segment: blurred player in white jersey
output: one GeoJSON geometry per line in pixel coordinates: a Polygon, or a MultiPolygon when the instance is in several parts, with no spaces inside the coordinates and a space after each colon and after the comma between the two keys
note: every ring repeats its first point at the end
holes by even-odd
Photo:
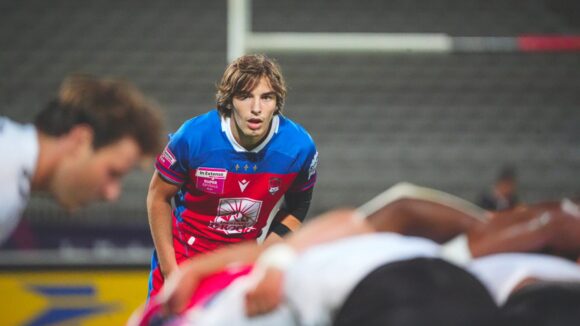
{"type": "Polygon", "coordinates": [[[94,201],[113,201],[119,197],[121,190],[121,179],[143,159],[158,154],[162,145],[162,124],[160,111],[146,99],[138,89],[126,81],[111,79],[101,79],[86,75],[72,75],[62,83],[58,96],[47,104],[37,115],[34,124],[20,124],[0,116],[0,151],[2,158],[0,162],[0,243],[7,239],[19,220],[28,200],[31,191],[48,192],[64,209],[73,210],[94,201]]]}

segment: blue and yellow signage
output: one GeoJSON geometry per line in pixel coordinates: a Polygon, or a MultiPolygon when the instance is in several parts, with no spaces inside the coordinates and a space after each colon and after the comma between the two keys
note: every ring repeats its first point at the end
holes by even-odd
{"type": "Polygon", "coordinates": [[[20,325],[33,326],[56,325],[80,325],[84,326],[101,325],[124,325],[132,312],[146,300],[148,271],[110,271],[104,270],[94,272],[72,271],[29,272],[25,271],[6,272],[0,273],[0,319],[2,325],[20,325]]]}

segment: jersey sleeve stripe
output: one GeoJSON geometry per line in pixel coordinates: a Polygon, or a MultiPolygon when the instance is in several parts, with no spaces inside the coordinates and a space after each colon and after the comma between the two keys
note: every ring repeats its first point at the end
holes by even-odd
{"type": "Polygon", "coordinates": [[[305,191],[314,187],[315,183],[315,181],[311,181],[313,182],[310,182],[304,186],[304,187],[299,190],[301,191],[305,191]]]}
{"type": "Polygon", "coordinates": [[[168,170],[158,163],[156,163],[155,166],[156,169],[163,178],[167,181],[171,183],[177,184],[181,184],[185,182],[184,178],[182,178],[177,174],[172,171],[168,170]]]}

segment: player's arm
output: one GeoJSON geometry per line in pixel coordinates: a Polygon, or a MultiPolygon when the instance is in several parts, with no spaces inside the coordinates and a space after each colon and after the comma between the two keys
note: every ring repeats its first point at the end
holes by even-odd
{"type": "Polygon", "coordinates": [[[177,269],[177,264],[173,246],[172,223],[172,217],[171,213],[172,209],[171,200],[180,189],[179,185],[173,184],[166,181],[160,176],[158,172],[155,172],[150,183],[147,199],[147,203],[148,217],[152,236],[159,260],[161,271],[164,277],[168,277],[173,271],[177,269]]]}
{"type": "Polygon", "coordinates": [[[361,218],[366,218],[375,230],[400,233],[406,235],[425,237],[440,243],[446,242],[453,237],[468,230],[477,225],[486,223],[489,219],[486,211],[471,203],[462,199],[444,192],[407,183],[399,183],[374,198],[359,208],[361,218]]]}
{"type": "Polygon", "coordinates": [[[270,245],[282,241],[284,236],[299,229],[302,223],[299,219],[286,211],[280,210],[277,214],[271,227],[268,235],[264,241],[264,245],[270,245]]]}
{"type": "Polygon", "coordinates": [[[522,209],[513,210],[502,214],[501,218],[494,218],[487,224],[472,229],[470,233],[470,246],[473,256],[482,256],[502,252],[528,252],[548,250],[555,250],[558,254],[577,256],[580,251],[580,209],[577,204],[570,200],[565,200],[558,202],[549,202],[532,205],[522,209]]]}
{"type": "Polygon", "coordinates": [[[178,271],[170,276],[156,300],[160,300],[170,313],[180,313],[185,309],[188,302],[200,281],[209,276],[223,270],[229,265],[234,264],[244,265],[253,263],[265,248],[253,242],[245,242],[238,244],[222,248],[210,253],[197,255],[182,265],[178,271]]]}
{"type": "MultiPolygon", "coordinates": [[[[459,248],[469,256],[482,256],[500,252],[533,251],[552,248],[564,253],[577,253],[580,248],[580,241],[574,240],[580,238],[580,208],[571,200],[542,203],[502,213],[502,218],[487,218],[491,215],[470,203],[446,193],[409,184],[400,184],[391,188],[358,209],[376,231],[388,231],[429,238],[440,243],[446,242],[456,235],[466,240],[452,241],[454,255],[459,248]]],[[[444,252],[451,247],[445,244],[444,252]]]]}
{"type": "Polygon", "coordinates": [[[284,205],[277,214],[270,228],[268,236],[265,241],[265,244],[269,244],[278,242],[287,235],[298,230],[301,226],[308,212],[312,198],[313,192],[313,187],[307,190],[299,192],[290,192],[286,193],[285,198],[284,205]]]}
{"type": "Polygon", "coordinates": [[[493,219],[500,219],[505,217],[509,217],[515,213],[527,210],[532,210],[537,212],[541,212],[551,210],[557,210],[562,208],[563,203],[567,203],[566,207],[578,207],[580,204],[580,198],[569,198],[562,200],[556,200],[544,201],[536,203],[523,204],[519,204],[515,207],[511,209],[493,212],[491,212],[493,219]]]}
{"type": "Polygon", "coordinates": [[[287,267],[292,265],[296,256],[313,246],[334,241],[340,239],[357,235],[374,232],[375,231],[365,219],[360,218],[359,212],[354,209],[341,209],[329,212],[314,218],[307,223],[297,232],[290,234],[286,239],[285,243],[275,244],[266,249],[257,261],[256,271],[261,272],[262,276],[256,286],[246,293],[245,309],[248,316],[254,316],[266,313],[276,308],[283,301],[283,291],[282,284],[284,272],[287,267]]]}
{"type": "Polygon", "coordinates": [[[317,178],[318,153],[314,144],[310,138],[310,144],[304,149],[307,157],[304,161],[298,176],[289,190],[285,193],[284,200],[284,206],[278,213],[268,232],[269,232],[264,244],[269,244],[278,242],[283,238],[299,228],[305,219],[312,199],[313,191],[317,178]]]}
{"type": "MultiPolygon", "coordinates": [[[[248,264],[256,261],[260,254],[273,246],[259,245],[253,242],[246,242],[225,247],[210,253],[197,255],[181,265],[180,269],[169,277],[162,290],[155,300],[161,300],[169,313],[179,313],[183,310],[192,294],[195,290],[200,280],[212,274],[222,270],[227,266],[233,264],[248,264]]],[[[290,251],[299,254],[309,247],[341,238],[374,231],[365,221],[354,217],[358,213],[353,209],[342,209],[326,213],[310,221],[296,233],[292,233],[288,238],[288,244],[290,251]]],[[[276,290],[259,288],[248,293],[249,305],[254,307],[249,310],[251,315],[265,311],[254,308],[257,301],[260,309],[272,309],[280,303],[281,283],[276,282],[276,290]],[[272,301],[272,296],[278,298],[272,301]]],[[[264,273],[268,272],[266,279],[279,274],[283,272],[274,268],[269,268],[267,260],[261,267],[264,273]]],[[[277,256],[277,258],[286,259],[283,257],[277,256]]]]}

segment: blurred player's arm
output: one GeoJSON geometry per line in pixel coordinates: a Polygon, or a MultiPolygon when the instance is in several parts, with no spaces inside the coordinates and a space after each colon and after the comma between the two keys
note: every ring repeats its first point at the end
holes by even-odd
{"type": "Polygon", "coordinates": [[[308,189],[308,190],[300,192],[290,192],[286,193],[285,198],[284,205],[277,214],[270,228],[268,236],[265,241],[265,244],[271,244],[277,242],[290,233],[298,230],[301,226],[308,212],[312,198],[313,192],[313,188],[308,189]]]}
{"type": "Polygon", "coordinates": [[[476,227],[469,232],[471,253],[476,257],[503,252],[542,252],[546,251],[566,256],[577,256],[580,251],[580,207],[571,200],[565,199],[559,202],[548,202],[530,205],[525,208],[513,210],[502,214],[501,218],[494,218],[488,224],[476,227]]]}
{"type": "MultiPolygon", "coordinates": [[[[201,279],[222,270],[230,264],[249,264],[255,262],[262,252],[273,246],[259,245],[253,242],[246,242],[219,249],[213,252],[197,255],[181,265],[179,271],[171,275],[165,284],[157,300],[163,300],[162,304],[166,307],[168,313],[179,313],[183,311],[201,279]]],[[[326,213],[310,221],[297,232],[289,235],[287,241],[290,251],[299,254],[311,246],[358,234],[374,232],[365,221],[354,217],[357,212],[353,209],[342,209],[326,213]]],[[[257,302],[260,309],[268,308],[272,309],[279,304],[281,290],[280,283],[276,282],[274,291],[271,286],[265,291],[262,287],[248,293],[249,304],[254,306],[257,302]],[[272,296],[277,297],[277,300],[272,301],[272,296]]],[[[267,279],[282,272],[265,264],[263,267],[268,273],[267,279]]],[[[253,309],[251,313],[265,311],[253,309]]]]}
{"type": "Polygon", "coordinates": [[[440,243],[446,243],[454,237],[466,237],[465,241],[455,242],[462,245],[462,251],[467,251],[469,256],[477,257],[502,252],[526,252],[550,249],[564,255],[573,255],[580,251],[580,209],[574,200],[566,200],[539,203],[499,213],[491,214],[464,200],[437,190],[402,183],[391,188],[358,209],[376,231],[387,231],[428,238],[440,243]]]}
{"type": "Polygon", "coordinates": [[[562,203],[567,201],[569,205],[580,206],[580,198],[567,198],[569,199],[544,201],[535,203],[520,204],[512,209],[492,212],[491,213],[492,218],[500,218],[509,217],[515,213],[513,212],[519,212],[529,210],[535,211],[539,213],[550,210],[556,210],[562,208],[562,203]]]}
{"type": "Polygon", "coordinates": [[[282,282],[285,269],[293,264],[294,256],[299,255],[310,247],[348,237],[375,232],[375,231],[366,220],[360,217],[360,213],[354,209],[338,209],[318,216],[308,221],[303,228],[287,237],[285,244],[276,244],[267,248],[258,261],[255,269],[262,272],[262,276],[256,286],[246,293],[245,304],[246,314],[251,317],[269,312],[279,306],[283,299],[283,291],[282,282]]]}
{"type": "Polygon", "coordinates": [[[172,184],[166,181],[160,176],[158,172],[155,172],[150,183],[147,199],[147,203],[148,217],[152,236],[159,260],[161,271],[165,278],[178,268],[173,246],[172,223],[172,217],[171,213],[172,209],[171,201],[173,197],[180,189],[179,185],[172,184]]]}
{"type": "Polygon", "coordinates": [[[186,306],[199,283],[203,279],[222,270],[228,266],[234,264],[244,265],[253,263],[265,248],[253,242],[245,242],[222,248],[210,253],[201,254],[191,258],[181,266],[178,272],[174,273],[168,278],[157,299],[162,301],[168,312],[173,314],[183,312],[186,306]]]}
{"type": "Polygon", "coordinates": [[[445,242],[477,225],[486,224],[489,219],[489,215],[486,211],[471,203],[453,195],[437,190],[418,186],[408,183],[399,183],[382,193],[363,205],[358,210],[362,217],[366,218],[376,231],[381,232],[386,231],[400,233],[405,235],[425,237],[440,243],[445,242]]]}

